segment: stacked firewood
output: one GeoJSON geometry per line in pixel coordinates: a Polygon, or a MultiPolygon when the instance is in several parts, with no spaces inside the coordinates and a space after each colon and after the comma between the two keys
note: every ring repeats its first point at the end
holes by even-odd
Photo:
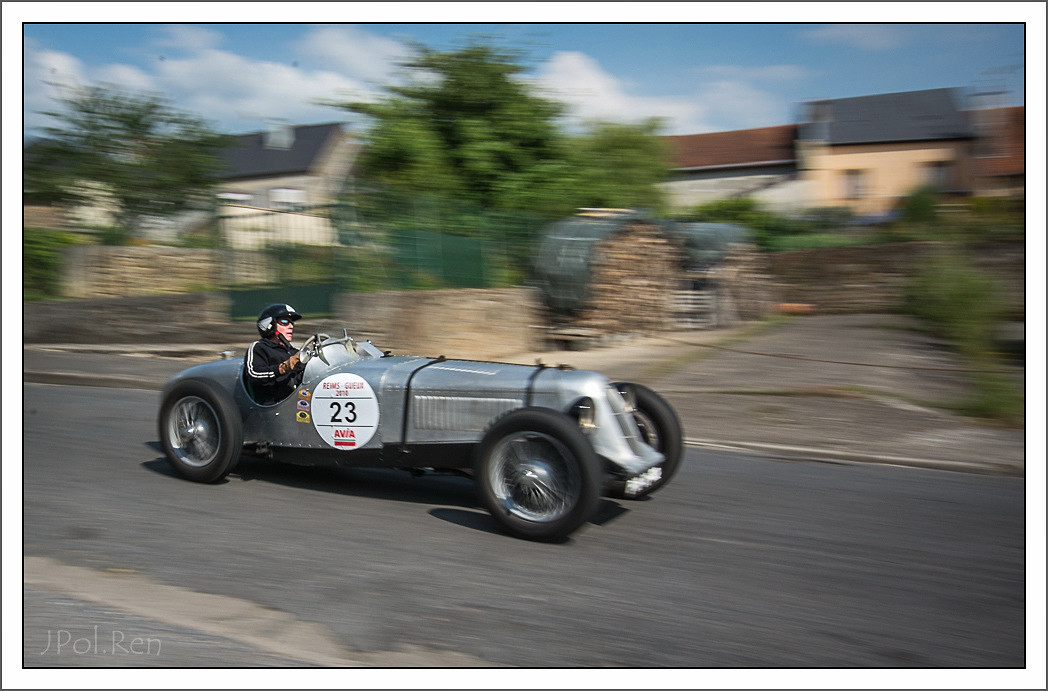
{"type": "Polygon", "coordinates": [[[596,245],[591,254],[585,306],[571,321],[572,328],[592,330],[600,334],[621,334],[670,329],[673,325],[673,293],[680,287],[683,250],[678,242],[653,224],[639,221],[624,225],[621,230],[596,245]]]}

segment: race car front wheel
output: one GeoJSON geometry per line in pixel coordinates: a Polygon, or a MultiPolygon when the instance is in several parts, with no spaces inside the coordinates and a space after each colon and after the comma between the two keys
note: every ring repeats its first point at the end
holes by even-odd
{"type": "Polygon", "coordinates": [[[608,495],[615,498],[638,499],[653,493],[666,485],[677,472],[683,459],[683,433],[678,417],[668,402],[652,389],[638,384],[616,383],[620,389],[628,387],[632,394],[633,402],[632,414],[640,432],[642,440],[664,455],[664,461],[655,467],[658,473],[655,480],[644,482],[641,488],[630,491],[628,481],[617,481],[611,484],[608,495]]]}
{"type": "Polygon", "coordinates": [[[158,423],[160,438],[169,462],[183,477],[199,482],[215,482],[225,477],[235,466],[241,453],[243,442],[242,424],[234,402],[228,392],[205,380],[188,379],[176,383],[163,397],[158,423]]]}
{"type": "Polygon", "coordinates": [[[575,422],[568,416],[552,410],[537,408],[526,408],[508,413],[489,429],[478,448],[475,463],[475,476],[483,503],[495,519],[510,533],[521,538],[546,541],[559,540],[572,533],[595,514],[600,500],[601,466],[595,453],[575,422]]]}

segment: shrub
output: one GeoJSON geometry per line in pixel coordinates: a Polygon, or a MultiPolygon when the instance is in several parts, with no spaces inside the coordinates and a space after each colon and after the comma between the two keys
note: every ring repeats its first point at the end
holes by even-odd
{"type": "Polygon", "coordinates": [[[966,356],[977,357],[993,349],[994,332],[1004,312],[996,283],[987,275],[973,266],[958,249],[947,249],[933,256],[927,263],[920,267],[908,285],[905,295],[908,311],[927,321],[935,333],[954,344],[966,356]]]}
{"type": "Polygon", "coordinates": [[[935,189],[931,187],[923,187],[916,189],[900,201],[898,208],[901,213],[903,221],[911,223],[930,223],[936,221],[938,201],[938,195],[935,189]]]}
{"type": "Polygon", "coordinates": [[[23,233],[23,298],[27,300],[35,300],[58,297],[60,293],[63,264],[62,248],[79,242],[75,236],[66,232],[29,228],[24,228],[23,233]]]}
{"type": "Polygon", "coordinates": [[[991,418],[1010,424],[1022,424],[1024,412],[1024,395],[1012,377],[1000,371],[1003,367],[997,354],[996,330],[1006,314],[995,280],[976,268],[958,249],[942,251],[918,270],[906,287],[905,302],[907,311],[923,319],[933,333],[949,342],[961,355],[972,372],[973,394],[957,406],[959,412],[980,417],[991,418]]]}

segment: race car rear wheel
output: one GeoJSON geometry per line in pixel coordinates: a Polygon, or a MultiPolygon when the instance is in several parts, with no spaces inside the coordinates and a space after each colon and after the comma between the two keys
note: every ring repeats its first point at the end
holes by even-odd
{"type": "Polygon", "coordinates": [[[163,400],[159,417],[159,434],[169,463],[184,477],[199,482],[214,482],[223,478],[235,467],[241,453],[243,442],[242,423],[234,402],[228,392],[207,381],[190,379],[176,383],[166,394],[163,400]]]}
{"type": "Polygon", "coordinates": [[[600,500],[601,466],[595,453],[575,422],[568,416],[548,409],[526,408],[508,413],[489,429],[478,448],[475,464],[475,475],[483,503],[497,521],[510,533],[521,538],[546,541],[559,540],[572,533],[595,514],[600,500]]]}
{"type": "Polygon", "coordinates": [[[655,467],[658,471],[658,478],[654,480],[645,480],[640,489],[631,490],[628,480],[613,482],[607,495],[617,498],[636,499],[650,494],[665,486],[677,472],[683,459],[683,433],[678,417],[668,402],[652,389],[638,384],[620,384],[616,387],[627,386],[631,387],[634,397],[633,417],[640,431],[642,440],[665,456],[665,460],[655,467]]]}

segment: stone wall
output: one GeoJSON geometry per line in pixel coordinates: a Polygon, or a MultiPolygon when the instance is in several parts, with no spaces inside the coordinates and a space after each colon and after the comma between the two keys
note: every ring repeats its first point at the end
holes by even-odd
{"type": "MultiPolygon", "coordinates": [[[[812,306],[813,311],[821,313],[891,313],[900,310],[906,283],[919,265],[941,249],[941,244],[934,242],[909,242],[866,246],[819,249],[772,253],[768,254],[768,270],[779,289],[780,300],[784,303],[798,303],[812,306]]],[[[985,271],[998,282],[1012,318],[1024,319],[1025,313],[1025,252],[1022,244],[1010,243],[971,248],[968,253],[977,267],[985,271]]]]}
{"type": "Polygon", "coordinates": [[[369,293],[343,293],[335,296],[334,305],[341,322],[360,338],[368,338],[380,347],[402,354],[441,355],[482,359],[495,359],[541,347],[541,328],[537,293],[529,289],[514,288],[510,289],[458,289],[427,291],[385,291],[369,293]]]}
{"type": "MultiPolygon", "coordinates": [[[[123,297],[23,303],[23,342],[38,345],[48,343],[156,343],[215,342],[209,336],[217,331],[224,334],[229,328],[229,302],[223,295],[212,293],[185,293],[168,295],[123,297]]],[[[248,324],[244,332],[250,334],[254,325],[248,324]]]]}
{"type": "MultiPolygon", "coordinates": [[[[23,339],[37,343],[246,343],[257,335],[252,321],[231,322],[228,297],[218,292],[176,292],[178,283],[206,282],[220,264],[207,250],[172,250],[168,248],[108,248],[80,248],[106,251],[120,258],[101,262],[112,270],[135,258],[145,264],[127,269],[120,285],[159,294],[23,303],[23,339]]],[[[339,334],[344,326],[356,337],[372,339],[379,347],[400,353],[493,359],[544,348],[549,319],[535,290],[517,288],[493,290],[455,289],[451,290],[338,294],[333,301],[335,317],[303,323],[304,330],[339,334]]],[[[745,252],[724,263],[718,279],[728,288],[733,308],[742,319],[758,318],[771,301],[807,304],[818,313],[881,313],[898,311],[904,285],[915,264],[935,251],[937,243],[900,243],[876,246],[787,252],[756,256],[745,252]]],[[[1022,321],[1025,317],[1025,253],[1023,244],[978,247],[971,256],[1000,282],[1012,319],[1022,321]]],[[[102,256],[82,252],[80,259],[85,262],[102,256]]]]}
{"type": "Polygon", "coordinates": [[[221,282],[224,264],[221,252],[214,250],[151,246],[145,247],[125,246],[77,245],[65,249],[66,267],[63,284],[63,296],[77,298],[87,298],[176,293],[210,288],[221,282]]]}
{"type": "MultiPolygon", "coordinates": [[[[370,339],[380,348],[402,354],[439,355],[495,360],[539,347],[536,293],[527,289],[480,290],[476,289],[407,292],[345,293],[334,296],[335,316],[301,321],[298,335],[303,338],[316,331],[341,336],[343,327],[359,340],[370,339]]],[[[253,321],[230,321],[229,299],[221,293],[187,293],[181,294],[88,299],[23,303],[23,341],[38,344],[211,344],[235,346],[245,345],[258,336],[253,321]]]]}

